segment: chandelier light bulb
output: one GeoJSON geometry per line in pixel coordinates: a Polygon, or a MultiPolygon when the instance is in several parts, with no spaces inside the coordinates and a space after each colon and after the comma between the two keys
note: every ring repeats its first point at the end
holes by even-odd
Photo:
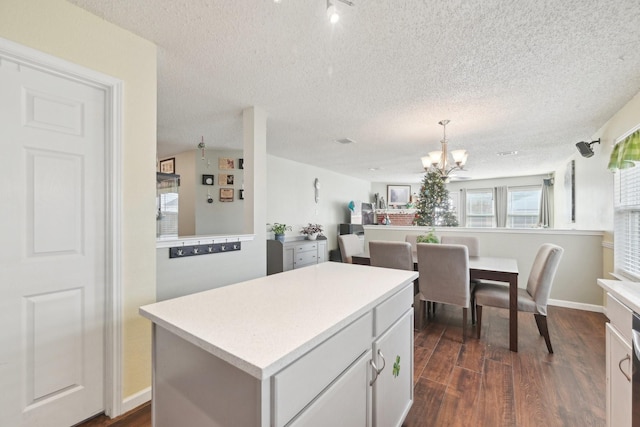
{"type": "Polygon", "coordinates": [[[328,0],[327,3],[327,15],[331,23],[334,24],[338,22],[339,18],[339,14],[338,14],[336,6],[333,4],[328,0]]]}

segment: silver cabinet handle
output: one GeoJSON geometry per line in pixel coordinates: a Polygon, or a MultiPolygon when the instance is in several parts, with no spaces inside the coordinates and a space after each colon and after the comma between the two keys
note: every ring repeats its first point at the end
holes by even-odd
{"type": "Polygon", "coordinates": [[[620,360],[619,364],[619,368],[622,373],[629,382],[631,382],[631,378],[622,368],[622,363],[628,360],[630,361],[630,355],[627,354],[624,358],[620,360]]]}
{"type": "Polygon", "coordinates": [[[371,387],[376,381],[379,375],[384,369],[386,365],[386,361],[380,349],[379,351],[378,349],[377,354],[382,358],[383,364],[383,365],[379,370],[373,360],[374,359],[370,360],[370,362],[375,371],[375,375],[373,379],[369,382],[371,387]]]}

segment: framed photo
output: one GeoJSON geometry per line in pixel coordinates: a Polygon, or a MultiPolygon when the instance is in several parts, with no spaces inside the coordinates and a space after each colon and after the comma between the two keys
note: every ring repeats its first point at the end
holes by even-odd
{"type": "Polygon", "coordinates": [[[220,201],[223,202],[233,202],[234,198],[234,189],[232,188],[220,188],[220,201]]]}
{"type": "Polygon", "coordinates": [[[390,206],[394,206],[405,205],[409,203],[410,199],[411,189],[411,185],[387,185],[387,204],[390,206]]]}
{"type": "Polygon", "coordinates": [[[244,160],[243,158],[239,158],[238,161],[238,169],[244,169],[244,160]]]}
{"type": "Polygon", "coordinates": [[[202,184],[205,185],[214,185],[214,176],[212,175],[202,175],[202,184]]]}
{"type": "Polygon", "coordinates": [[[165,173],[174,174],[175,172],[175,158],[168,158],[170,159],[161,160],[159,164],[159,170],[161,173],[165,173]]]}
{"type": "Polygon", "coordinates": [[[224,174],[219,174],[219,185],[234,185],[234,175],[224,174]]]}
{"type": "Polygon", "coordinates": [[[239,198],[240,200],[244,200],[244,189],[240,189],[239,192],[239,198]]]}
{"type": "Polygon", "coordinates": [[[218,168],[221,169],[234,169],[234,159],[230,158],[226,158],[220,157],[219,159],[218,168]]]}

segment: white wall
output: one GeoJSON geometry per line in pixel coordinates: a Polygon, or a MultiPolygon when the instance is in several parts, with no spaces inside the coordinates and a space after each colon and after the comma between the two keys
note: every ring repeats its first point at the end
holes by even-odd
{"type": "MultiPolygon", "coordinates": [[[[613,173],[606,168],[616,139],[640,123],[640,93],[638,93],[620,110],[615,114],[593,135],[584,137],[587,142],[601,138],[601,143],[592,145],[595,155],[589,158],[584,158],[576,151],[570,158],[576,160],[575,172],[576,178],[576,224],[565,223],[564,226],[568,228],[602,230],[613,231],[613,173]]],[[[556,210],[564,205],[567,194],[561,186],[556,185],[556,210]]],[[[564,177],[565,169],[561,168],[555,172],[558,178],[564,177]]]]}
{"type": "MultiPolygon", "coordinates": [[[[313,166],[304,164],[273,156],[267,156],[267,222],[272,223],[276,222],[291,225],[293,229],[287,232],[288,237],[299,235],[300,228],[310,222],[322,224],[325,230],[324,234],[328,239],[328,249],[337,249],[337,234],[338,224],[351,222],[348,207],[349,202],[353,200],[371,201],[371,184],[367,181],[353,178],[313,166]],[[319,203],[314,202],[314,181],[317,177],[321,183],[319,203]]],[[[273,238],[271,232],[269,238],[273,238]]]]}

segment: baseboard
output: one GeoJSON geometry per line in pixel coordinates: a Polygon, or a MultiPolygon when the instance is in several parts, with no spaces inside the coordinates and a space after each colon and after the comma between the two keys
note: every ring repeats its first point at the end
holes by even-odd
{"type": "Polygon", "coordinates": [[[151,387],[149,387],[129,396],[124,399],[121,406],[122,414],[126,413],[151,400],[152,396],[151,391],[151,387]]]}
{"type": "Polygon", "coordinates": [[[580,303],[569,301],[552,299],[548,299],[548,305],[576,309],[593,312],[604,313],[604,306],[600,305],[580,303]]]}

